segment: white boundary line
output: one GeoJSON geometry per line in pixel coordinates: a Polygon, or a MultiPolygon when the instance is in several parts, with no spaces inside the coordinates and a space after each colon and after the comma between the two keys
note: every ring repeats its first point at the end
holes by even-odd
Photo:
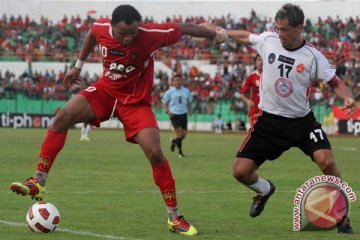
{"type": "MultiPolygon", "coordinates": [[[[96,237],[107,239],[122,240],[139,240],[141,239],[132,238],[120,237],[109,235],[98,234],[84,231],[76,231],[68,229],[58,228],[57,227],[56,231],[61,232],[70,233],[70,234],[87,236],[96,237]]],[[[0,218],[0,224],[11,226],[22,227],[27,227],[27,225],[23,223],[20,223],[2,220],[0,218]]]]}
{"type": "Polygon", "coordinates": [[[336,146],[332,146],[333,148],[345,151],[357,151],[358,150],[357,147],[353,147],[343,146],[338,146],[334,145],[336,146]]]}

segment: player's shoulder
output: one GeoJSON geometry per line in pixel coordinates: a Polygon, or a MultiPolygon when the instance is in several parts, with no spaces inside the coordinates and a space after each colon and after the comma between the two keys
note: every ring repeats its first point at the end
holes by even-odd
{"type": "Polygon", "coordinates": [[[256,77],[260,76],[258,72],[256,71],[251,72],[248,76],[250,78],[256,77]]]}
{"type": "Polygon", "coordinates": [[[104,32],[102,31],[107,31],[110,27],[110,19],[105,18],[101,18],[99,19],[93,23],[92,30],[92,32],[96,34],[97,33],[104,32]]]}
{"type": "Polygon", "coordinates": [[[172,94],[170,93],[174,92],[174,90],[175,88],[171,86],[170,86],[168,90],[166,90],[165,94],[172,94]]]}
{"type": "Polygon", "coordinates": [[[94,22],[94,25],[101,26],[110,26],[110,19],[106,18],[101,18],[97,20],[94,22]]]}
{"type": "Polygon", "coordinates": [[[303,49],[305,49],[311,53],[310,55],[313,56],[313,57],[316,61],[321,62],[327,63],[328,61],[325,55],[324,54],[324,50],[319,48],[318,47],[311,44],[306,41],[304,45],[303,49]]]}
{"type": "Polygon", "coordinates": [[[111,27],[110,23],[110,19],[105,18],[101,18],[99,19],[93,23],[92,29],[91,31],[93,35],[94,37],[105,34],[109,32],[109,28],[111,27]]]}
{"type": "Polygon", "coordinates": [[[319,55],[323,55],[323,49],[321,49],[316,46],[312,44],[307,41],[305,41],[304,47],[308,50],[312,52],[313,54],[318,56],[319,55]]]}
{"type": "Polygon", "coordinates": [[[165,23],[140,23],[139,25],[139,29],[140,31],[149,32],[157,32],[172,31],[177,28],[179,28],[179,24],[165,23]]]}
{"type": "Polygon", "coordinates": [[[267,39],[271,38],[276,39],[276,38],[278,39],[279,37],[277,33],[273,31],[265,31],[259,34],[255,33],[250,34],[249,38],[250,40],[250,42],[255,43],[260,41],[261,42],[266,40],[267,39]]]}
{"type": "Polygon", "coordinates": [[[252,34],[260,38],[269,38],[267,37],[275,38],[279,38],[278,34],[276,32],[272,31],[265,31],[259,34],[254,33],[252,34]]]}
{"type": "Polygon", "coordinates": [[[183,86],[182,87],[182,88],[185,92],[190,93],[190,91],[187,87],[183,86]]]}

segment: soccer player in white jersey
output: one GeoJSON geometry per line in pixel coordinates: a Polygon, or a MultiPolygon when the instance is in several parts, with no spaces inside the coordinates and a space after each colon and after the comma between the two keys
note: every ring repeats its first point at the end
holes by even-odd
{"type": "MultiPolygon", "coordinates": [[[[241,43],[252,43],[263,60],[263,72],[260,84],[260,112],[258,117],[238,151],[233,166],[233,175],[237,180],[256,192],[250,211],[250,216],[255,217],[261,214],[267,201],[276,189],[272,182],[261,178],[257,174],[256,169],[267,160],[274,160],[291,147],[298,147],[315,162],[324,174],[340,177],[340,171],[336,165],[329,141],[320,124],[316,120],[309,106],[309,91],[312,81],[319,79],[328,84],[339,97],[344,100],[344,107],[349,115],[355,111],[355,102],[351,93],[335,74],[335,70],[329,63],[322,53],[305,41],[301,36],[303,31],[304,13],[299,6],[289,3],[282,6],[275,16],[275,32],[265,32],[259,35],[241,30],[228,30],[229,38],[241,43]]],[[[337,225],[339,233],[352,233],[352,228],[346,214],[337,225]]]]}
{"type": "Polygon", "coordinates": [[[188,88],[183,86],[183,79],[181,75],[177,74],[172,78],[172,83],[173,87],[166,91],[162,99],[163,107],[169,116],[175,131],[176,136],[173,138],[171,138],[171,144],[170,148],[173,152],[177,146],[178,149],[178,154],[179,158],[185,157],[182,150],[182,140],[186,137],[187,131],[188,119],[188,115],[192,115],[192,103],[193,97],[188,88]]]}

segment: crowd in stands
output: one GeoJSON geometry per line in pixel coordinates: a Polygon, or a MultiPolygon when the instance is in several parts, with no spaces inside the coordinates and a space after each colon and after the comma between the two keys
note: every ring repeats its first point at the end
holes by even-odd
{"type": "MultiPolygon", "coordinates": [[[[246,111],[246,107],[237,94],[242,83],[248,74],[254,70],[253,58],[256,51],[250,46],[236,44],[230,41],[219,48],[214,47],[210,41],[183,37],[179,43],[169,47],[164,48],[156,54],[156,59],[163,62],[173,69],[174,73],[182,73],[186,80],[186,84],[195,97],[194,112],[205,113],[214,113],[214,103],[220,100],[226,100],[231,101],[231,108],[235,111],[246,111]],[[194,66],[189,66],[185,60],[205,60],[216,65],[217,71],[214,77],[200,71],[194,66]]],[[[29,62],[40,61],[57,61],[70,62],[76,59],[86,32],[96,20],[89,15],[86,19],[82,19],[78,16],[65,17],[56,23],[43,16],[39,21],[32,20],[28,15],[18,17],[3,15],[0,19],[0,60],[12,59],[29,62]]],[[[306,20],[304,38],[321,49],[330,60],[337,67],[337,73],[352,90],[357,100],[360,101],[360,18],[356,16],[343,19],[329,17],[323,20],[319,17],[316,21],[306,20]]],[[[0,98],[5,96],[11,97],[20,92],[31,98],[66,100],[72,93],[62,87],[62,80],[67,69],[63,71],[55,72],[51,70],[44,72],[35,72],[27,71],[19,76],[5,70],[0,71],[0,98]]],[[[273,29],[271,18],[260,18],[253,9],[249,17],[237,19],[230,15],[218,18],[214,17],[205,18],[200,16],[183,18],[179,16],[168,17],[164,22],[184,23],[193,23],[197,24],[207,22],[229,29],[245,29],[255,33],[273,29]]],[[[160,101],[163,94],[169,87],[169,76],[161,71],[156,74],[153,94],[154,108],[160,109],[160,101]]],[[[312,102],[322,102],[326,100],[329,105],[333,105],[336,101],[328,88],[320,82],[314,82],[312,90],[312,102]]],[[[85,87],[98,79],[98,75],[90,76],[86,72],[82,77],[82,81],[85,87]]],[[[95,51],[88,60],[96,63],[101,60],[100,51],[95,51]]],[[[145,17],[144,22],[155,22],[152,18],[145,17]]]]}

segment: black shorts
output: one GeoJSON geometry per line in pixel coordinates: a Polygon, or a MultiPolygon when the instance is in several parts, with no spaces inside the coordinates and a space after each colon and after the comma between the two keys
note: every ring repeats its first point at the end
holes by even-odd
{"type": "Polygon", "coordinates": [[[258,118],[253,127],[249,132],[237,153],[236,157],[248,158],[254,160],[258,167],[266,160],[273,160],[279,157],[285,151],[292,147],[299,147],[304,153],[312,158],[315,151],[321,149],[331,149],[331,146],[326,134],[321,128],[321,124],[317,122],[312,111],[304,117],[293,119],[279,116],[260,111],[258,118]]]}
{"type": "Polygon", "coordinates": [[[187,130],[188,121],[187,118],[187,113],[178,115],[174,114],[170,119],[174,128],[177,129],[181,127],[182,129],[187,130]]]}

